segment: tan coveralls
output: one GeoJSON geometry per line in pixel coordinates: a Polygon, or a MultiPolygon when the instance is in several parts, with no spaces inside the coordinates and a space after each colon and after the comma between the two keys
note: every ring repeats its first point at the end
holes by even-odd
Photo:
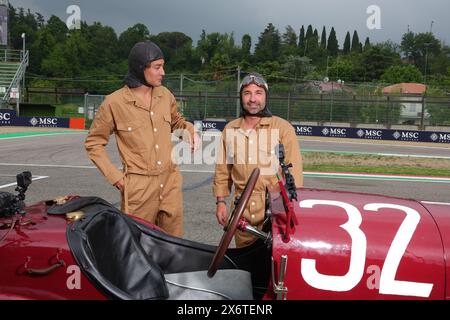
{"type": "Polygon", "coordinates": [[[181,237],[183,233],[183,211],[182,178],[177,165],[172,162],[171,156],[172,148],[171,133],[176,129],[187,129],[191,138],[193,133],[193,125],[185,120],[178,112],[175,98],[169,90],[162,86],[153,88],[151,105],[141,105],[128,86],[124,87],[107,96],[99,109],[85,142],[85,146],[89,157],[99,169],[109,182],[113,185],[123,178],[125,187],[122,196],[122,211],[136,215],[159,226],[169,234],[181,237]],[[123,171],[119,170],[110,160],[105,148],[112,133],[116,135],[117,146],[123,166],[123,171]]]}
{"type": "MultiPolygon", "coordinates": [[[[258,167],[262,170],[243,215],[250,224],[261,229],[265,215],[265,203],[266,187],[274,187],[274,190],[279,190],[277,187],[278,181],[275,174],[278,166],[274,170],[270,170],[265,157],[277,157],[272,146],[282,143],[285,149],[285,163],[292,163],[293,167],[289,169],[294,178],[297,187],[303,187],[303,170],[299,144],[293,126],[287,121],[279,117],[273,116],[271,117],[263,117],[254,130],[246,131],[243,126],[243,117],[239,118],[227,124],[222,133],[221,146],[218,155],[213,185],[213,192],[216,197],[226,197],[230,195],[231,189],[234,183],[235,190],[230,210],[234,210],[234,201],[236,196],[240,196],[253,169],[258,167]],[[265,136],[269,137],[274,134],[278,141],[270,141],[274,138],[261,138],[265,136]],[[237,139],[241,139],[241,148],[238,147],[237,139]],[[273,134],[266,134],[269,130],[273,134]],[[257,153],[257,160],[253,159],[257,153]],[[229,137],[230,133],[234,136],[229,137]]],[[[255,240],[254,236],[238,230],[235,235],[236,247],[243,247],[255,240]]]]}

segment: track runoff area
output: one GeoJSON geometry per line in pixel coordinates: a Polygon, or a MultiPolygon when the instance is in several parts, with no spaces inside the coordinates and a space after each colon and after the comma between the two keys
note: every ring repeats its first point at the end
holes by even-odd
{"type": "MultiPolygon", "coordinates": [[[[33,175],[33,182],[29,188],[26,201],[29,204],[66,195],[97,196],[119,206],[120,197],[117,190],[108,184],[97,168],[88,159],[83,144],[87,131],[80,130],[68,132],[37,132],[0,134],[0,191],[15,192],[15,175],[23,171],[31,171],[33,175]]],[[[405,198],[411,198],[424,201],[450,204],[450,177],[433,177],[394,175],[316,172],[305,172],[304,187],[379,194],[405,198]]],[[[190,163],[179,165],[183,178],[183,202],[185,218],[185,238],[196,241],[217,245],[223,232],[215,217],[215,200],[212,193],[212,183],[214,172],[214,161],[196,161],[193,156],[190,163]]],[[[323,139],[299,137],[300,148],[305,152],[336,152],[358,154],[377,154],[384,156],[426,157],[440,159],[450,159],[450,147],[427,144],[414,145],[410,144],[387,144],[380,142],[342,141],[342,139],[323,139]]],[[[201,155],[205,154],[220,135],[216,133],[204,133],[201,155]]],[[[114,137],[111,137],[107,150],[112,160],[117,166],[121,167],[114,137]]]]}

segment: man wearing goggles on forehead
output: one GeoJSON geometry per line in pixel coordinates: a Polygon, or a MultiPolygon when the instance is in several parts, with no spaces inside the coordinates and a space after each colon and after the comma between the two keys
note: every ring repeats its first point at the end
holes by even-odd
{"type": "MultiPolygon", "coordinates": [[[[293,165],[290,171],[294,178],[297,187],[303,186],[302,162],[299,145],[293,126],[287,121],[271,114],[267,104],[268,92],[268,85],[265,79],[258,73],[252,72],[243,79],[240,85],[240,95],[241,117],[228,123],[224,129],[221,139],[221,145],[218,156],[213,185],[213,192],[216,198],[216,218],[220,224],[226,225],[228,218],[228,213],[225,198],[229,196],[233,185],[235,190],[230,210],[233,210],[235,199],[242,193],[246,183],[253,169],[257,167],[269,170],[262,170],[246,208],[243,216],[251,225],[261,229],[264,222],[266,190],[271,191],[277,190],[277,179],[276,174],[279,170],[277,157],[274,147],[282,143],[285,147],[285,162],[293,165]],[[273,160],[275,157],[276,162],[267,160],[273,160]]],[[[237,231],[235,235],[236,247],[243,247],[253,242],[256,238],[249,234],[237,231]]]]}
{"type": "Polygon", "coordinates": [[[251,73],[244,78],[240,85],[240,89],[241,91],[243,87],[253,83],[259,86],[264,88],[267,92],[268,90],[268,85],[264,78],[262,76],[255,72],[251,73]]]}

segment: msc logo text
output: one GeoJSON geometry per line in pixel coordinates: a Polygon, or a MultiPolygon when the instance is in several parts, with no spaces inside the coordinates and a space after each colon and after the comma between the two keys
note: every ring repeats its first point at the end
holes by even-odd
{"type": "Polygon", "coordinates": [[[49,125],[56,126],[58,123],[58,119],[56,118],[38,118],[34,117],[30,120],[30,124],[33,126],[39,125],[49,125]]]}
{"type": "Polygon", "coordinates": [[[313,128],[311,127],[303,127],[297,126],[296,129],[296,133],[297,135],[308,134],[312,134],[313,128]]]}
{"type": "Polygon", "coordinates": [[[9,113],[0,113],[0,121],[10,121],[11,119],[11,114],[9,113]]]}

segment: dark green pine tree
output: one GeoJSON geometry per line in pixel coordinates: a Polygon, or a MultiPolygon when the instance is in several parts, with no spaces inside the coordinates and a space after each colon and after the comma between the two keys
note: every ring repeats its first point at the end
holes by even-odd
{"type": "Polygon", "coordinates": [[[297,45],[297,36],[295,30],[291,27],[293,26],[288,25],[286,28],[285,32],[282,36],[282,44],[287,46],[296,47],[297,45]]]}
{"type": "Polygon", "coordinates": [[[369,37],[366,37],[366,38],[363,50],[364,51],[368,50],[371,46],[370,40],[369,37]]]}
{"type": "Polygon", "coordinates": [[[313,33],[313,36],[309,39],[308,43],[308,47],[307,52],[308,50],[308,56],[314,55],[317,50],[319,46],[319,38],[317,29],[315,29],[313,33]]]}
{"type": "Polygon", "coordinates": [[[247,34],[246,34],[242,37],[241,44],[241,61],[244,61],[249,62],[251,57],[251,36],[247,34]]]}
{"type": "Polygon", "coordinates": [[[353,34],[352,41],[351,50],[357,52],[360,50],[360,43],[358,34],[356,30],[355,30],[353,34]]]}
{"type": "Polygon", "coordinates": [[[350,52],[351,42],[350,38],[350,34],[348,31],[345,38],[343,49],[343,53],[346,54],[348,54],[350,52]]]}
{"type": "Polygon", "coordinates": [[[332,28],[329,35],[327,48],[328,52],[331,56],[337,56],[339,48],[338,41],[336,35],[336,33],[334,27],[332,27],[332,28]]]}
{"type": "Polygon", "coordinates": [[[279,59],[280,55],[281,41],[281,37],[278,31],[272,23],[269,23],[265,29],[260,35],[258,39],[258,42],[255,47],[254,58],[256,62],[275,61],[279,59]]]}
{"type": "Polygon", "coordinates": [[[304,45],[305,39],[305,30],[303,24],[300,30],[300,33],[298,46],[301,47],[304,45]]]}
{"type": "Polygon", "coordinates": [[[326,35],[326,29],[324,25],[323,28],[321,38],[321,46],[319,46],[323,49],[326,49],[327,42],[326,35]]]}
{"type": "Polygon", "coordinates": [[[309,25],[307,29],[306,35],[305,38],[306,40],[310,39],[313,35],[313,30],[312,25],[309,25]]]}

